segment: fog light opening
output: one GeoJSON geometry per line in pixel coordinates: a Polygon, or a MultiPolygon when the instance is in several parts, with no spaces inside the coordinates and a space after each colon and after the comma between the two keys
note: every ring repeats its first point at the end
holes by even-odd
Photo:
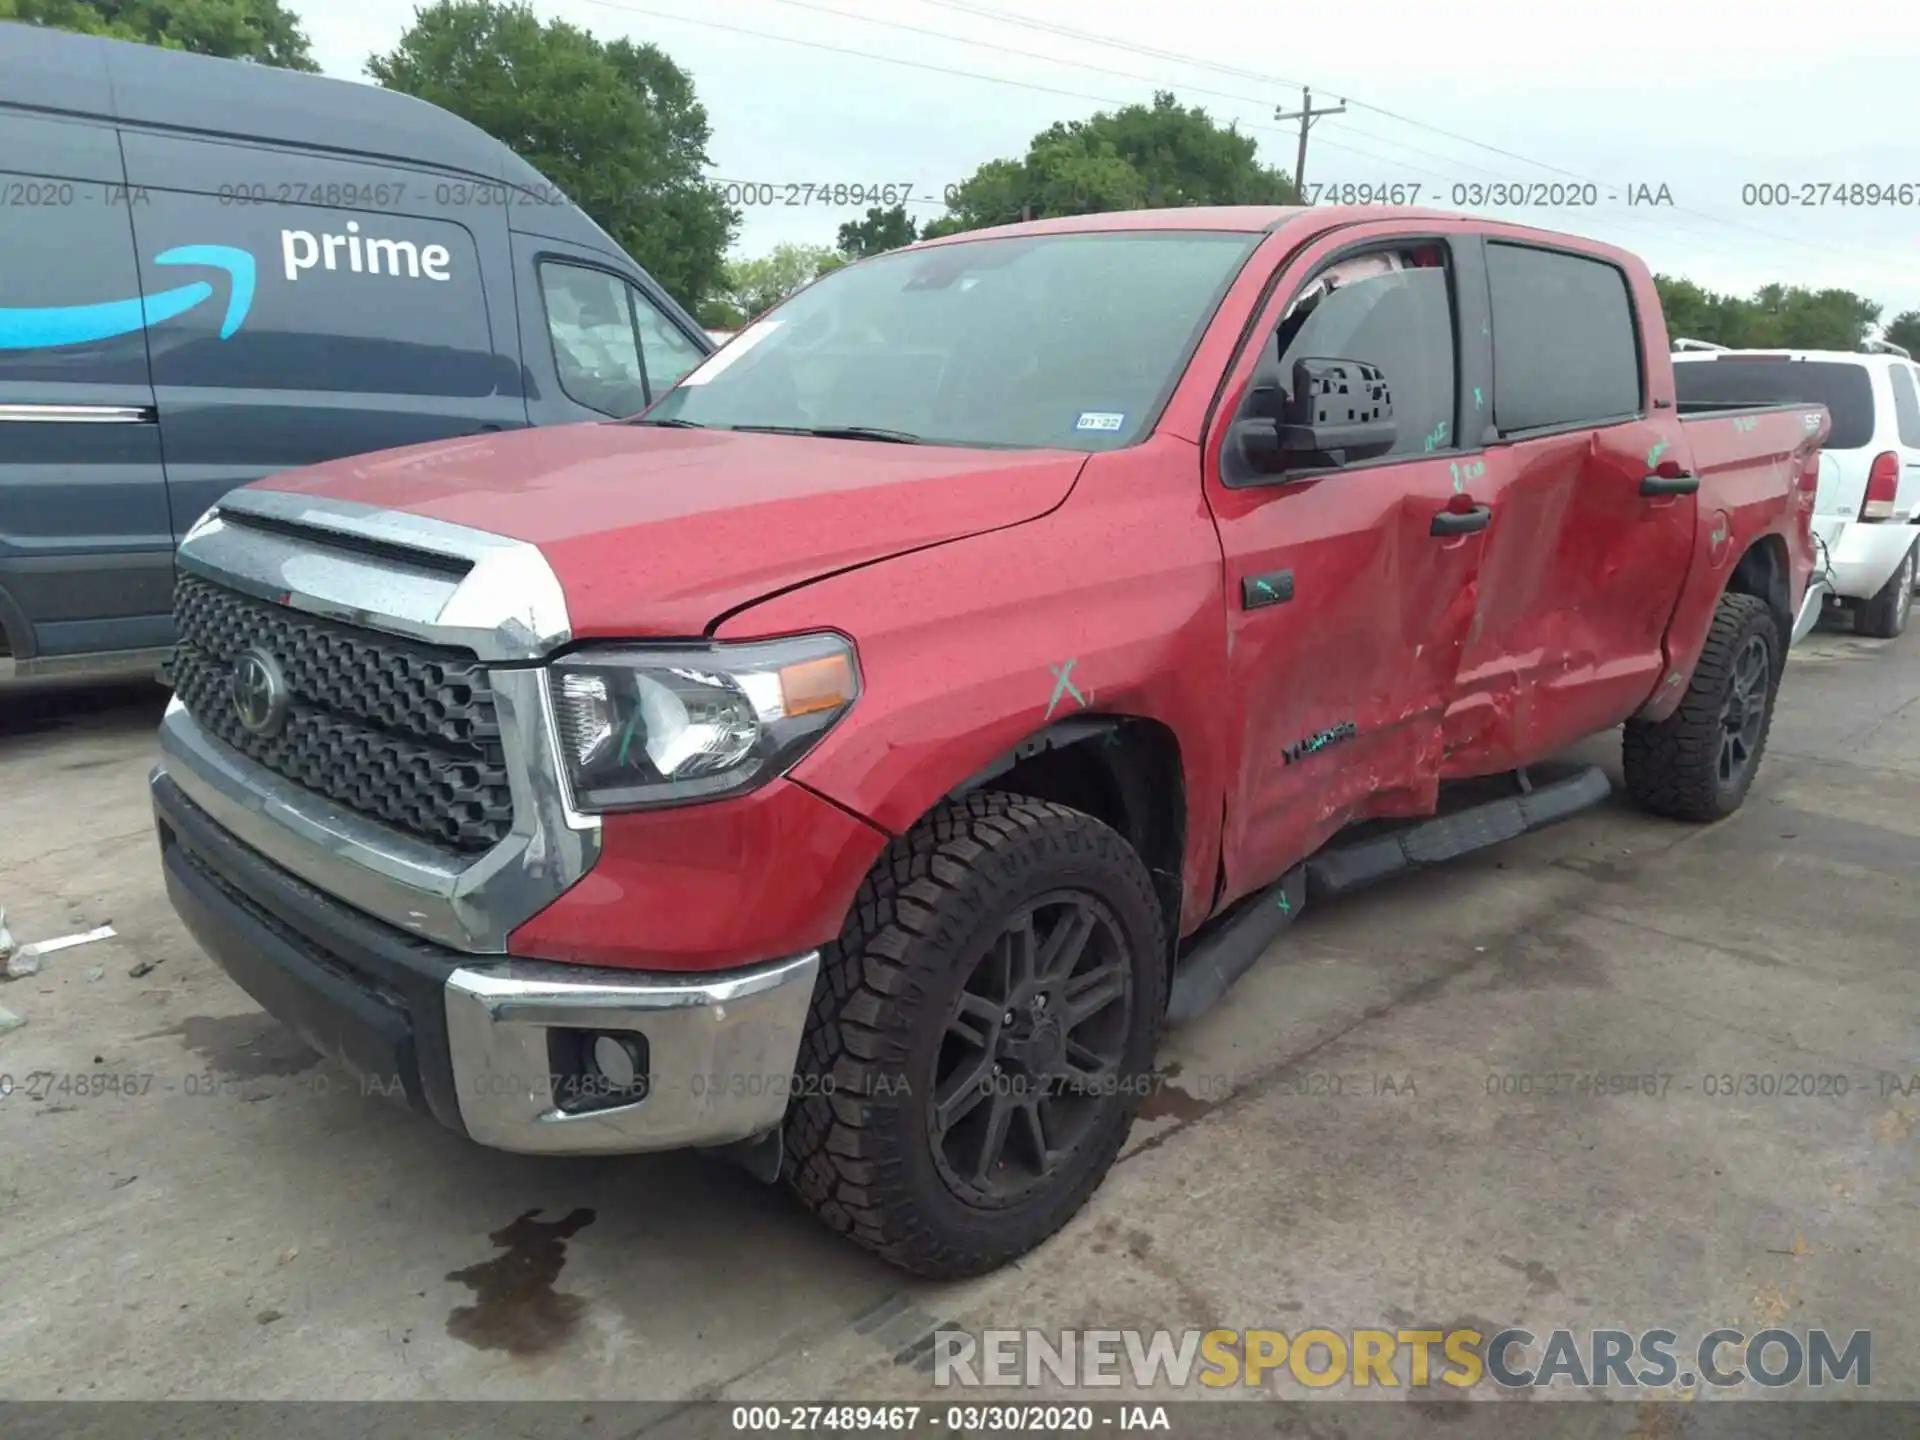
{"type": "Polygon", "coordinates": [[[570,1029],[553,1029],[548,1031],[554,1105],[565,1114],[577,1114],[639,1103],[647,1098],[650,1085],[650,1052],[645,1036],[631,1032],[570,1029]]]}
{"type": "Polygon", "coordinates": [[[604,1033],[594,1039],[590,1055],[593,1069],[616,1091],[627,1092],[644,1080],[644,1058],[640,1055],[638,1044],[630,1037],[604,1033]]]}

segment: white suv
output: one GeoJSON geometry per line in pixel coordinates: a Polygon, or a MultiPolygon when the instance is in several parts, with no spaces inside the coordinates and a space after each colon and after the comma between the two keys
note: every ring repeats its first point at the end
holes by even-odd
{"type": "Polygon", "coordinates": [[[1739,405],[1787,402],[1824,403],[1832,417],[1832,432],[1823,450],[1813,527],[1823,546],[1830,596],[1852,611],[1856,632],[1885,639],[1901,634],[1910,616],[1920,554],[1920,370],[1903,349],[1877,343],[1865,353],[1834,351],[1738,351],[1678,340],[1673,346],[1678,399],[1683,403],[1739,405]]]}

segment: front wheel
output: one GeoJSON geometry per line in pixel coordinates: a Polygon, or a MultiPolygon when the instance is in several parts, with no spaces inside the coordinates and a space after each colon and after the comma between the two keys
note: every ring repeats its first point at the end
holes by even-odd
{"type": "Polygon", "coordinates": [[[1749,595],[1730,593],[1721,597],[1709,634],[1685,697],[1671,715],[1659,722],[1628,721],[1623,739],[1623,767],[1627,790],[1640,805],[1656,814],[1692,822],[1722,819],[1739,808],[1756,774],[1769,731],[1784,649],[1778,627],[1764,601],[1749,595]]]}
{"type": "Polygon", "coordinates": [[[1875,596],[1858,607],[1855,617],[1855,632],[1866,637],[1889,639],[1898,637],[1904,630],[1910,615],[1916,576],[1916,557],[1920,555],[1920,544],[1909,548],[1894,574],[1875,596]]]}
{"type": "Polygon", "coordinates": [[[785,1124],[786,1176],[793,1191],[829,1226],[902,1268],[931,1278],[979,1274],[1010,1261],[1052,1235],[1078,1211],[1112,1165],[1148,1084],[1166,999],[1164,921],[1150,874],[1126,840],[1100,820],[1060,805],[1011,794],[979,793],[943,804],[889,847],[859,892],[841,935],[824,957],[798,1064],[803,1083],[785,1124]]]}

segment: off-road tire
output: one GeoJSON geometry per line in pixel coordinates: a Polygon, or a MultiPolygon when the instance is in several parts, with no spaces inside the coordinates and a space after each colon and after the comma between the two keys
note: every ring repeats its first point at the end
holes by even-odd
{"type": "Polygon", "coordinates": [[[1785,649],[1777,624],[1764,600],[1731,592],[1721,597],[1703,650],[1682,702],[1668,718],[1657,722],[1628,721],[1623,732],[1623,768],[1627,791],[1640,806],[1666,818],[1698,822],[1718,820],[1738,810],[1759,768],[1770,727],[1785,649]],[[1765,641],[1769,664],[1763,716],[1751,757],[1730,785],[1722,782],[1718,767],[1725,705],[1733,683],[1735,660],[1756,635],[1765,641]]]}
{"type": "Polygon", "coordinates": [[[1904,631],[1912,609],[1916,559],[1920,544],[1909,549],[1894,573],[1877,594],[1857,607],[1854,616],[1855,632],[1861,636],[1884,639],[1896,638],[1904,631]]]}
{"type": "Polygon", "coordinates": [[[978,792],[941,805],[888,847],[859,890],[842,932],[823,954],[784,1131],[784,1176],[797,1197],[829,1227],[904,1270],[934,1278],[973,1276],[1001,1266],[1046,1240],[1080,1209],[1111,1167],[1148,1086],[1167,999],[1166,945],[1161,904],[1146,866],[1122,836],[1099,820],[1062,805],[1008,793],[978,792]],[[1080,1142],[1028,1200],[996,1209],[970,1205],[942,1177],[934,1151],[928,1093],[950,1007],[988,949],[1023,905],[1064,888],[1088,892],[1106,907],[1130,956],[1133,985],[1117,1082],[1102,1093],[1080,1142]]]}

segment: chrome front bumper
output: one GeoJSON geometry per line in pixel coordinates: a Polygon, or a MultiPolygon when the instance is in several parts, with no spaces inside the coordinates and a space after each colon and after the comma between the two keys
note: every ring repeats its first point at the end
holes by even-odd
{"type": "Polygon", "coordinates": [[[761,1136],[779,1124],[797,1084],[795,1069],[819,963],[818,951],[724,972],[664,974],[529,961],[459,952],[402,931],[308,884],[230,831],[163,767],[155,768],[150,783],[168,899],[203,950],[272,1016],[359,1077],[363,1092],[404,1097],[448,1127],[495,1149],[544,1154],[623,1153],[698,1146],[719,1147],[761,1136]],[[643,1055],[645,1083],[617,1091],[586,1062],[594,1037],[620,1036],[643,1055]]]}
{"type": "Polygon", "coordinates": [[[617,1153],[724,1144],[756,1137],[780,1123],[795,1088],[795,1067],[820,957],[812,951],[763,966],[706,977],[652,975],[521,961],[455,971],[446,984],[446,1019],[452,1070],[466,1131],[475,1141],[503,1150],[554,1154],[617,1153]],[[566,1077],[550,1075],[549,1034],[556,1027],[572,1031],[628,1033],[644,1037],[651,1059],[646,1095],[637,1102],[570,1114],[555,1102],[566,1077]]]}

